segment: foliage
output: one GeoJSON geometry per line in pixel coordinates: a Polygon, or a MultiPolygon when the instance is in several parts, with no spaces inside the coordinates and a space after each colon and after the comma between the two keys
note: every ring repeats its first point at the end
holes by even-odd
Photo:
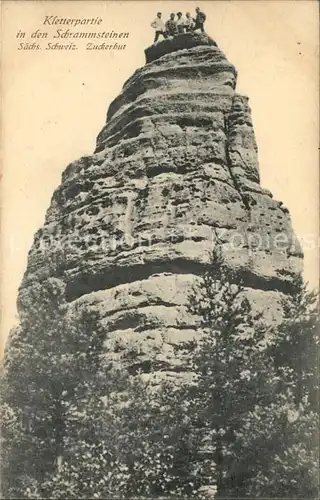
{"type": "Polygon", "coordinates": [[[54,468],[54,457],[58,454],[59,438],[61,431],[62,420],[59,415],[59,400],[62,385],[60,365],[61,351],[61,341],[63,334],[64,303],[60,303],[62,283],[58,280],[52,279],[47,282],[47,290],[34,287],[22,299],[29,314],[21,314],[19,327],[12,331],[5,355],[4,372],[5,391],[3,403],[9,408],[15,422],[17,435],[11,440],[7,425],[2,427],[7,446],[5,445],[6,460],[3,465],[3,490],[9,498],[25,497],[29,491],[35,494],[36,483],[47,473],[51,473],[54,468]]]}
{"type": "Polygon", "coordinates": [[[198,399],[197,418],[201,415],[202,427],[207,428],[208,442],[212,449],[212,459],[216,467],[217,497],[255,497],[278,496],[287,497],[298,496],[307,498],[317,494],[317,459],[316,436],[317,422],[315,394],[318,388],[316,354],[318,345],[317,332],[318,327],[317,308],[314,294],[307,291],[300,280],[290,296],[284,299],[284,320],[276,327],[270,339],[270,327],[264,323],[261,317],[253,314],[240,280],[223,262],[221,255],[216,254],[198,289],[191,296],[191,310],[201,316],[204,336],[192,357],[194,369],[198,377],[196,391],[192,397],[198,399]]]}
{"type": "MultiPolygon", "coordinates": [[[[3,468],[3,490],[8,498],[58,498],[61,492],[71,494],[76,487],[75,497],[87,498],[86,481],[93,481],[94,473],[90,479],[86,468],[90,451],[100,442],[105,424],[109,424],[108,431],[110,436],[112,420],[103,407],[102,396],[120,385],[121,378],[108,375],[108,366],[103,365],[103,351],[104,331],[99,325],[96,315],[86,308],[75,307],[68,310],[64,297],[65,293],[63,282],[53,278],[40,286],[34,287],[21,297],[20,327],[12,333],[5,357],[4,378],[6,388],[4,392],[4,407],[6,411],[6,420],[3,425],[5,460],[3,468]],[[83,482],[78,482],[79,474],[84,476],[83,482]],[[82,461],[77,460],[82,455],[82,461]]],[[[103,448],[98,454],[96,462],[105,465],[105,458],[111,454],[103,448]]],[[[101,475],[106,474],[100,465],[101,475]]]]}
{"type": "Polygon", "coordinates": [[[177,353],[185,362],[185,370],[193,373],[193,377],[166,380],[159,386],[154,386],[150,375],[129,376],[125,369],[117,370],[106,361],[104,344],[106,333],[95,313],[76,301],[71,307],[66,303],[64,283],[54,277],[20,293],[20,326],[11,332],[2,373],[2,436],[2,485],[5,498],[130,498],[135,497],[202,498],[204,489],[216,484],[218,498],[284,497],[313,498],[317,493],[318,369],[317,365],[318,333],[318,306],[315,294],[307,290],[301,279],[296,279],[292,292],[283,299],[283,320],[271,330],[261,316],[254,313],[241,280],[226,264],[219,253],[215,253],[212,262],[190,295],[189,310],[199,318],[202,336],[200,341],[187,343],[177,353]]]}
{"type": "Polygon", "coordinates": [[[309,405],[311,409],[316,413],[319,409],[319,308],[318,295],[313,291],[309,291],[301,277],[297,277],[293,284],[293,288],[290,294],[283,298],[282,305],[284,314],[283,319],[277,330],[276,340],[270,354],[274,360],[280,377],[284,380],[290,381],[297,407],[301,403],[309,405]]]}
{"type": "Polygon", "coordinates": [[[129,405],[121,411],[122,424],[126,430],[122,435],[119,442],[121,449],[130,450],[124,458],[128,467],[129,479],[123,493],[130,498],[135,495],[155,498],[161,496],[168,498],[192,497],[197,491],[200,481],[196,469],[197,465],[194,451],[197,447],[198,434],[193,426],[188,414],[189,409],[185,394],[186,388],[177,381],[163,382],[161,387],[147,387],[143,381],[135,380],[132,384],[129,393],[129,405]]]}

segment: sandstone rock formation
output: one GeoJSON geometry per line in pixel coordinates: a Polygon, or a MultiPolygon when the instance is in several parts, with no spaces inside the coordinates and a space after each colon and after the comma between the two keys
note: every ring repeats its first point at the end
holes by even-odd
{"type": "Polygon", "coordinates": [[[19,308],[23,307],[31,287],[51,276],[59,277],[67,284],[67,298],[72,308],[75,303],[85,303],[99,312],[101,320],[107,331],[106,355],[109,359],[128,360],[132,370],[139,366],[147,372],[179,372],[180,361],[174,351],[174,346],[192,338],[197,330],[196,319],[186,312],[187,298],[193,282],[202,272],[214,245],[220,245],[227,263],[244,278],[247,292],[255,307],[262,310],[271,322],[281,314],[280,297],[289,290],[293,278],[302,270],[302,253],[292,231],[288,210],[260,185],[257,151],[248,98],[236,93],[237,71],[214,42],[205,34],[184,34],[146,49],[146,65],[139,69],[126,81],[120,94],[110,105],[105,126],[98,136],[95,152],[70,164],[63,173],[61,185],[54,192],[44,225],[37,233],[29,256],[27,269],[20,290],[19,308]]]}

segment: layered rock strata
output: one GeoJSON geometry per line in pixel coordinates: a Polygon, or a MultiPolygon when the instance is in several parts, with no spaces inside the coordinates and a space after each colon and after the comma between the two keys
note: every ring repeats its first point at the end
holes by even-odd
{"type": "Polygon", "coordinates": [[[126,81],[120,94],[110,105],[105,125],[98,136],[95,152],[70,164],[63,173],[61,185],[55,191],[42,228],[37,232],[29,254],[28,265],[20,290],[20,309],[32,286],[55,275],[66,283],[68,300],[71,306],[83,302],[98,311],[107,332],[106,357],[111,360],[128,361],[133,371],[139,367],[154,374],[180,372],[181,364],[175,353],[175,346],[195,336],[198,321],[187,312],[186,304],[192,285],[209,261],[212,248],[217,245],[221,248],[227,263],[244,279],[247,293],[254,306],[273,322],[281,314],[280,297],[289,290],[295,276],[301,272],[302,254],[292,230],[288,210],[260,185],[257,149],[248,98],[236,93],[237,71],[214,42],[205,34],[185,34],[146,49],[146,65],[139,69],[126,81]]]}

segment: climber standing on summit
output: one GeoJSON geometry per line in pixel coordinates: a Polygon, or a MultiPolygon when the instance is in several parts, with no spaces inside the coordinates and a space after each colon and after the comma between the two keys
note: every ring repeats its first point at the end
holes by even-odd
{"type": "Polygon", "coordinates": [[[177,28],[177,24],[175,20],[175,14],[173,13],[171,13],[169,19],[167,20],[165,25],[167,34],[170,36],[168,37],[173,37],[177,35],[178,31],[177,28]]]}
{"type": "Polygon", "coordinates": [[[157,42],[160,35],[161,35],[165,38],[167,38],[167,32],[166,34],[165,24],[163,20],[162,19],[162,13],[158,11],[157,16],[151,24],[151,28],[152,26],[155,30],[155,34],[154,41],[155,44],[157,42]]]}
{"type": "Polygon", "coordinates": [[[194,30],[200,29],[202,33],[203,31],[204,33],[204,23],[206,19],[206,14],[202,11],[201,11],[199,7],[196,7],[195,12],[196,10],[196,18],[194,19],[195,25],[193,29],[194,30]]]}
{"type": "Polygon", "coordinates": [[[186,32],[188,32],[192,31],[194,27],[194,23],[193,19],[190,14],[189,12],[186,13],[185,24],[186,32]]]}
{"type": "Polygon", "coordinates": [[[182,12],[178,12],[177,15],[177,20],[176,22],[177,30],[179,34],[184,33],[185,25],[186,25],[186,21],[182,14],[182,12]]]}

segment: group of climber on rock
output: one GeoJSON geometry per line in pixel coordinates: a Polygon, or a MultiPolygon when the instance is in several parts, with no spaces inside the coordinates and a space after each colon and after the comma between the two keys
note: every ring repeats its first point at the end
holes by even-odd
{"type": "Polygon", "coordinates": [[[165,38],[173,37],[179,34],[187,32],[191,32],[197,30],[204,32],[204,23],[206,19],[205,13],[201,11],[199,7],[196,7],[196,18],[191,17],[189,12],[186,13],[185,18],[182,13],[183,12],[171,13],[169,19],[165,22],[163,21],[161,12],[157,12],[157,16],[151,24],[155,31],[154,44],[158,41],[160,34],[165,38]]]}

